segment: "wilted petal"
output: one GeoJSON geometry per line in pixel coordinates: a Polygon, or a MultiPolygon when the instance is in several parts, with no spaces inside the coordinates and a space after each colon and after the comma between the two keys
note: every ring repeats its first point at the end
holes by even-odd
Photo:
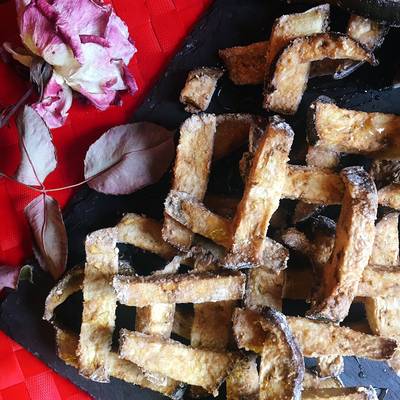
{"type": "Polygon", "coordinates": [[[113,59],[120,59],[127,65],[135,53],[136,49],[132,43],[129,38],[129,34],[128,29],[125,23],[114,13],[112,13],[108,21],[104,36],[110,45],[110,57],[113,59]]]}
{"type": "MultiPolygon", "coordinates": [[[[55,72],[63,78],[66,85],[79,92],[86,97],[98,108],[103,110],[116,101],[118,91],[128,90],[132,93],[137,90],[136,83],[127,69],[127,65],[137,49],[129,39],[129,33],[126,25],[114,12],[111,6],[96,0],[33,0],[29,1],[17,0],[17,6],[21,38],[28,49],[34,54],[43,57],[48,64],[52,65],[55,72]]],[[[54,91],[50,87],[47,101],[43,101],[36,105],[38,111],[48,123],[52,127],[60,126],[64,121],[69,105],[69,101],[62,101],[54,104],[54,91]],[[49,112],[48,118],[44,112],[49,112]]]]}
{"type": "Polygon", "coordinates": [[[32,0],[22,13],[19,22],[20,36],[25,46],[34,54],[43,57],[45,61],[54,66],[69,66],[69,70],[78,68],[79,64],[75,58],[71,48],[64,42],[60,36],[56,34],[54,23],[43,14],[36,5],[36,1],[32,0]]]}
{"type": "Polygon", "coordinates": [[[64,124],[68,114],[68,112],[72,104],[72,91],[66,84],[63,78],[54,71],[53,75],[47,84],[43,94],[43,97],[41,101],[34,104],[32,106],[43,119],[46,123],[48,127],[52,129],[60,127],[64,124]]]}
{"type": "Polygon", "coordinates": [[[33,58],[34,57],[30,54],[24,49],[13,49],[11,44],[8,42],[4,42],[3,45],[4,49],[17,61],[29,68],[31,65],[33,58]]]}

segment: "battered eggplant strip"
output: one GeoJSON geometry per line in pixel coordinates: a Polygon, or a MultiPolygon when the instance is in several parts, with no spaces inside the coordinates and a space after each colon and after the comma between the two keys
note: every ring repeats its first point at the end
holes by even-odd
{"type": "Polygon", "coordinates": [[[308,81],[311,62],[326,59],[350,59],[356,61],[365,61],[375,66],[376,62],[373,54],[364,49],[361,45],[346,35],[329,33],[322,33],[299,38],[292,41],[285,49],[277,60],[273,74],[267,82],[266,89],[264,95],[264,102],[263,106],[270,111],[286,114],[293,114],[297,111],[308,81]]]}
{"type": "Polygon", "coordinates": [[[310,9],[302,13],[296,13],[282,16],[276,19],[273,25],[266,54],[265,79],[267,83],[269,81],[272,73],[273,64],[277,57],[288,44],[294,39],[325,32],[329,30],[330,16],[330,8],[329,4],[325,4],[310,9]]]}
{"type": "Polygon", "coordinates": [[[307,371],[305,371],[303,383],[303,390],[314,390],[330,388],[343,388],[343,385],[339,378],[335,377],[331,378],[326,378],[322,379],[315,374],[307,371]]]}
{"type": "MultiPolygon", "coordinates": [[[[232,341],[232,315],[236,301],[209,302],[200,304],[194,304],[193,307],[194,314],[191,329],[190,339],[192,348],[203,348],[218,351],[224,351],[232,341]]],[[[208,271],[212,272],[217,271],[215,265],[211,264],[207,266],[201,266],[201,271],[208,271]]]]}
{"type": "Polygon", "coordinates": [[[396,210],[400,210],[400,184],[393,183],[382,188],[378,191],[379,204],[383,206],[386,206],[396,210]]]}
{"type": "Polygon", "coordinates": [[[191,346],[194,348],[201,348],[219,351],[225,351],[231,341],[232,321],[232,315],[235,305],[235,301],[218,301],[198,304],[194,304],[194,315],[190,339],[191,337],[191,346]]]}
{"type": "Polygon", "coordinates": [[[294,134],[290,126],[276,115],[270,119],[268,127],[256,151],[245,187],[243,196],[238,206],[232,225],[232,235],[228,253],[224,262],[226,266],[235,268],[245,265],[263,266],[265,240],[271,216],[278,208],[286,176],[286,165],[293,140],[294,134]]]}
{"type": "MultiPolygon", "coordinates": [[[[140,367],[130,362],[119,358],[118,354],[114,352],[110,352],[109,356],[110,374],[113,377],[124,381],[130,383],[156,391],[175,400],[178,400],[182,398],[186,386],[168,377],[164,385],[158,385],[148,379],[140,367]]],[[[67,364],[75,368],[79,366],[77,351],[79,339],[78,335],[71,332],[56,328],[56,344],[58,357],[67,364]]]]}
{"type": "MultiPolygon", "coordinates": [[[[232,315],[236,301],[223,301],[219,302],[212,302],[197,304],[193,304],[193,309],[194,313],[190,333],[190,343],[193,348],[201,348],[216,351],[224,351],[228,348],[229,344],[233,342],[232,333],[232,315]]],[[[203,388],[196,386],[191,386],[189,390],[191,397],[195,398],[207,396],[203,388]]],[[[215,271],[215,265],[210,265],[206,266],[201,266],[198,270],[203,270],[215,271]]]]}
{"type": "MultiPolygon", "coordinates": [[[[358,286],[356,297],[394,296],[398,295],[400,288],[400,271],[397,266],[385,265],[373,265],[369,264],[364,270],[358,286]]],[[[334,244],[335,239],[333,231],[327,233],[317,232],[315,240],[312,242],[301,232],[294,228],[289,228],[282,236],[283,242],[289,247],[309,257],[317,270],[323,267],[330,258],[334,244]]],[[[309,299],[311,294],[311,290],[315,276],[311,268],[306,266],[302,268],[285,270],[284,298],[295,299],[309,299]]],[[[388,255],[392,246],[388,244],[388,255]]],[[[319,282],[315,282],[316,287],[319,282]]],[[[376,248],[375,241],[373,246],[376,248]]]]}
{"type": "MultiPolygon", "coordinates": [[[[388,296],[387,292],[382,291],[379,294],[386,297],[374,297],[364,298],[364,302],[368,323],[371,329],[374,334],[392,338],[400,342],[400,284],[395,292],[391,293],[394,297],[388,296]]],[[[370,261],[378,263],[382,265],[391,265],[393,271],[400,272],[399,259],[399,236],[398,225],[399,213],[392,213],[383,217],[380,222],[376,225],[376,232],[373,251],[370,261]]],[[[398,349],[394,356],[388,362],[396,373],[400,375],[400,352],[398,349]]],[[[384,273],[381,279],[387,279],[386,273],[384,273]]]]}
{"type": "MultiPolygon", "coordinates": [[[[356,295],[357,298],[363,297],[370,298],[378,297],[383,295],[386,297],[398,296],[400,289],[400,272],[398,266],[390,266],[368,265],[365,269],[359,283],[356,295]]],[[[291,269],[285,271],[286,275],[283,292],[283,298],[296,300],[305,299],[310,299],[311,293],[311,289],[313,285],[313,272],[311,267],[307,268],[291,269]]]]}
{"type": "Polygon", "coordinates": [[[288,172],[283,191],[282,197],[292,199],[301,200],[308,203],[328,205],[335,204],[340,204],[342,200],[344,188],[343,182],[339,175],[331,170],[323,168],[319,168],[310,166],[304,166],[288,165],[288,172]]]}
{"type": "Polygon", "coordinates": [[[259,399],[261,400],[286,399],[301,400],[302,383],[304,376],[305,369],[303,356],[284,315],[269,308],[263,309],[259,323],[264,333],[264,341],[261,355],[260,372],[260,386],[259,399]]]}
{"type": "Polygon", "coordinates": [[[85,377],[98,382],[109,382],[109,375],[110,365],[109,357],[111,346],[112,335],[115,323],[116,295],[112,283],[113,276],[118,273],[118,250],[116,246],[118,234],[117,228],[107,228],[92,233],[87,236],[85,243],[86,256],[85,275],[83,283],[83,311],[78,350],[79,364],[79,372],[85,377]]]}
{"type": "Polygon", "coordinates": [[[226,400],[259,400],[259,374],[258,374],[256,357],[254,355],[250,355],[241,358],[236,363],[232,371],[226,379],[226,400]]]}
{"type": "MultiPolygon", "coordinates": [[[[181,127],[180,132],[180,139],[175,162],[173,183],[171,189],[180,191],[191,194],[196,199],[202,201],[206,191],[207,187],[216,129],[216,117],[211,114],[203,114],[199,115],[194,115],[186,120],[181,127]]],[[[165,215],[164,224],[162,230],[162,236],[164,240],[176,247],[182,251],[186,251],[190,249],[194,234],[167,215],[165,215]]]]}
{"type": "Polygon", "coordinates": [[[331,256],[323,271],[324,278],[321,296],[313,305],[307,315],[319,319],[326,319],[339,322],[347,316],[350,306],[357,292],[358,285],[371,254],[375,232],[374,222],[376,218],[378,202],[375,184],[369,175],[361,167],[351,167],[341,170],[341,176],[345,185],[345,191],[340,215],[336,230],[335,243],[331,256]]]}
{"type": "Polygon", "coordinates": [[[267,41],[253,43],[247,46],[238,46],[219,50],[219,56],[226,66],[230,80],[236,85],[254,85],[263,84],[266,66],[266,60],[265,58],[268,45],[267,41]]]}
{"type": "Polygon", "coordinates": [[[379,400],[375,391],[372,387],[368,388],[362,387],[356,387],[354,388],[336,388],[316,389],[304,390],[302,395],[302,399],[309,400],[379,400]]]}
{"type": "Polygon", "coordinates": [[[187,112],[193,113],[197,113],[201,111],[205,111],[209,105],[216,88],[217,82],[223,74],[223,69],[202,67],[189,72],[185,85],[180,94],[180,102],[184,105],[187,112]]]}
{"type": "MultiPolygon", "coordinates": [[[[365,308],[369,325],[373,333],[379,335],[392,338],[400,342],[400,301],[399,297],[377,297],[375,298],[368,298],[364,300],[365,308]]],[[[397,374],[400,375],[400,350],[397,349],[393,357],[387,362],[397,374]]]]}
{"type": "Polygon", "coordinates": [[[282,294],[285,275],[283,271],[276,273],[271,272],[270,270],[264,267],[256,267],[248,270],[247,275],[246,291],[245,292],[244,303],[247,308],[253,308],[258,309],[267,306],[278,310],[282,310],[282,294]]]}
{"type": "Polygon", "coordinates": [[[120,333],[120,357],[128,360],[147,370],[155,372],[169,377],[177,381],[201,387],[216,396],[218,393],[218,388],[233,368],[238,356],[236,354],[227,352],[219,352],[201,349],[195,349],[170,339],[163,339],[150,336],[137,332],[131,332],[123,328],[120,333]]]}
{"type": "Polygon", "coordinates": [[[52,321],[54,313],[55,308],[61,304],[70,296],[78,291],[82,290],[84,277],[84,268],[80,266],[77,266],[66,272],[63,278],[57,282],[57,283],[49,293],[46,299],[45,304],[45,308],[44,312],[43,319],[48,321],[52,321]]]}
{"type": "Polygon", "coordinates": [[[125,215],[116,227],[118,230],[118,242],[130,244],[141,249],[155,254],[167,260],[172,259],[176,254],[176,250],[163,240],[161,233],[162,225],[159,221],[147,217],[132,213],[130,213],[125,215]]]}
{"type": "MultiPolygon", "coordinates": [[[[347,29],[348,36],[353,39],[362,44],[367,50],[372,51],[381,46],[388,31],[388,27],[373,20],[356,15],[351,15],[349,21],[347,29]]],[[[334,76],[335,79],[341,79],[346,77],[360,67],[364,63],[353,63],[350,61],[345,61],[339,65],[334,76]]]]}
{"type": "Polygon", "coordinates": [[[312,121],[309,125],[308,138],[313,145],[338,152],[354,154],[363,154],[374,158],[395,159],[400,157],[400,141],[398,133],[400,126],[400,116],[392,114],[387,114],[376,112],[371,113],[341,108],[334,104],[333,100],[325,97],[320,97],[311,105],[310,110],[311,114],[310,119],[312,121]]]}
{"type": "Polygon", "coordinates": [[[245,290],[245,276],[243,273],[234,271],[223,271],[218,273],[200,272],[195,272],[187,274],[159,275],[140,277],[141,276],[134,277],[119,275],[115,276],[113,282],[114,287],[117,294],[117,298],[120,303],[130,306],[142,307],[153,304],[164,303],[197,303],[214,302],[230,300],[238,300],[242,298],[245,290]]]}
{"type": "Polygon", "coordinates": [[[344,369],[344,361],[343,357],[339,355],[340,356],[323,356],[317,358],[317,367],[318,373],[322,378],[329,377],[338,377],[343,373],[344,369]]]}
{"type": "MultiPolygon", "coordinates": [[[[188,228],[193,232],[205,237],[211,240],[217,244],[226,248],[230,245],[231,228],[232,222],[228,219],[220,216],[210,211],[201,203],[193,199],[185,193],[171,191],[165,202],[165,213],[172,218],[176,219],[179,223],[188,228]]],[[[285,247],[266,236],[264,243],[263,267],[273,271],[277,271],[287,268],[288,251],[285,247]]]]}
{"type": "Polygon", "coordinates": [[[399,232],[398,228],[399,220],[399,213],[391,213],[384,216],[375,226],[375,237],[371,257],[370,255],[369,263],[373,265],[390,266],[394,266],[399,265],[399,232]]]}
{"type": "MultiPolygon", "coordinates": [[[[292,332],[298,343],[302,352],[305,357],[338,356],[336,355],[349,356],[354,356],[378,360],[386,360],[392,357],[398,345],[395,340],[378,336],[370,335],[356,331],[346,327],[338,326],[332,323],[321,322],[299,317],[287,317],[288,323],[292,332]]],[[[234,336],[238,347],[250,351],[261,354],[265,338],[265,333],[261,327],[260,322],[262,315],[254,310],[237,308],[234,312],[233,317],[233,326],[234,336]]]]}
{"type": "MultiPolygon", "coordinates": [[[[175,304],[160,303],[144,307],[137,307],[136,312],[135,329],[140,332],[151,335],[158,336],[165,338],[169,338],[171,334],[173,325],[175,309],[175,304]]],[[[162,269],[157,271],[152,274],[154,276],[159,276],[175,274],[178,272],[182,258],[181,256],[175,256],[173,260],[162,269]]]]}

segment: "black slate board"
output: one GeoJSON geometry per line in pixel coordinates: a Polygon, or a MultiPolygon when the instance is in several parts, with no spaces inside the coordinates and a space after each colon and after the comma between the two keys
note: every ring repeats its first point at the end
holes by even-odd
{"type": "MultiPolygon", "coordinates": [[[[288,6],[277,1],[253,0],[217,0],[186,40],[180,52],[174,57],[166,71],[134,116],[133,120],[144,120],[156,122],[170,128],[177,128],[187,116],[178,100],[180,90],[190,69],[204,65],[220,65],[217,55],[217,49],[231,46],[248,44],[268,37],[272,22],[276,17],[285,13],[305,10],[306,6],[288,6]]],[[[37,268],[34,270],[34,284],[23,281],[17,291],[10,293],[2,304],[1,311],[0,328],[59,373],[69,379],[97,399],[117,400],[130,398],[151,399],[162,399],[160,395],[113,379],[110,384],[94,383],[79,376],[75,369],[67,366],[57,358],[54,346],[54,333],[52,327],[41,319],[45,297],[53,284],[49,278],[37,268]]],[[[291,156],[291,163],[301,160],[301,146],[304,142],[305,111],[312,100],[323,93],[339,101],[339,105],[368,111],[378,111],[400,113],[400,90],[389,87],[395,68],[399,35],[397,31],[391,31],[382,49],[376,53],[382,64],[375,69],[365,66],[345,80],[337,81],[327,77],[312,80],[304,97],[299,112],[293,117],[288,118],[296,133],[296,144],[291,156]]],[[[129,196],[106,196],[84,187],[74,198],[64,216],[69,238],[69,267],[84,261],[84,241],[86,234],[97,229],[114,225],[126,211],[137,212],[160,218],[162,214],[162,203],[168,190],[170,176],[166,176],[160,183],[129,196]]],[[[369,385],[379,388],[389,388],[386,400],[400,399],[400,379],[384,363],[348,358],[342,378],[346,386],[369,385]]],[[[233,112],[247,112],[265,114],[261,108],[261,87],[236,87],[223,77],[209,110],[216,113],[233,112]]],[[[237,193],[241,190],[236,167],[237,155],[219,163],[210,179],[209,190],[214,192],[237,193]]],[[[63,322],[73,328],[78,329],[81,309],[80,296],[73,296],[62,308],[63,322]]],[[[132,309],[118,306],[117,325],[133,329],[134,313],[132,309]]],[[[332,30],[344,30],[346,14],[335,9],[332,30]]],[[[148,258],[132,249],[124,249],[125,256],[134,258],[135,262],[148,265],[148,258]]],[[[302,307],[297,304],[286,302],[285,313],[296,314],[302,307]]],[[[356,308],[352,310],[352,318],[360,318],[362,310],[356,308]]],[[[156,265],[158,260],[152,260],[152,265],[156,265]]],[[[355,160],[350,159],[346,162],[351,164],[355,160]]]]}

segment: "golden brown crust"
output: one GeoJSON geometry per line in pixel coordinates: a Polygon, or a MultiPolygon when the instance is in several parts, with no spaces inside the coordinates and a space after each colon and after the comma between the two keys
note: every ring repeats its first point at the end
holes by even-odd
{"type": "Polygon", "coordinates": [[[296,400],[301,399],[302,383],[304,375],[304,360],[298,344],[292,333],[284,315],[267,307],[262,312],[259,322],[264,332],[265,336],[261,355],[260,372],[260,385],[259,400],[279,399],[296,400]]]}
{"type": "Polygon", "coordinates": [[[271,217],[278,207],[282,192],[286,174],[286,165],[294,134],[290,126],[278,117],[273,117],[256,151],[245,187],[243,196],[238,206],[232,225],[232,237],[228,255],[224,261],[227,267],[246,265],[263,266],[263,261],[266,235],[271,217]]]}
{"type": "Polygon", "coordinates": [[[332,204],[340,204],[342,200],[344,188],[342,180],[338,174],[328,169],[309,166],[305,166],[289,165],[287,171],[287,177],[284,185],[282,198],[283,197],[291,199],[301,200],[308,203],[329,205],[332,204]]]}
{"type": "Polygon", "coordinates": [[[256,356],[249,355],[241,358],[237,361],[234,368],[227,378],[226,381],[226,400],[259,400],[259,376],[257,368],[256,356]]]}
{"type": "Polygon", "coordinates": [[[343,386],[339,378],[334,377],[332,378],[326,378],[322,379],[317,375],[313,373],[306,371],[304,375],[303,386],[304,389],[307,390],[312,389],[312,390],[316,389],[333,388],[342,388],[343,386]]]}
{"type": "MultiPolygon", "coordinates": [[[[187,119],[182,125],[180,131],[180,140],[177,148],[177,152],[174,169],[174,177],[171,189],[188,193],[198,200],[202,201],[206,191],[207,187],[213,149],[216,126],[216,116],[209,114],[202,114],[198,116],[195,115],[187,119]]],[[[189,249],[193,239],[193,233],[166,215],[164,221],[162,232],[163,239],[180,250],[185,251],[189,249]]]]}
{"type": "MultiPolygon", "coordinates": [[[[110,352],[110,375],[115,378],[159,392],[175,400],[181,399],[183,397],[184,389],[184,385],[171,379],[167,379],[164,385],[158,385],[149,380],[141,368],[130,362],[119,358],[117,353],[113,352],[110,352]]],[[[77,352],[79,337],[73,333],[56,328],[56,344],[58,356],[61,359],[68,365],[78,368],[78,358],[76,352],[77,352]]]]}
{"type": "Polygon", "coordinates": [[[267,41],[262,42],[258,42],[245,46],[238,46],[219,50],[219,56],[223,61],[227,69],[229,77],[235,85],[255,85],[263,83],[264,79],[266,64],[265,57],[268,45],[267,41]]]}
{"type": "Polygon", "coordinates": [[[45,305],[45,309],[43,317],[44,320],[51,321],[53,317],[54,311],[56,307],[64,302],[68,297],[82,289],[84,276],[84,268],[80,266],[77,266],[66,272],[62,279],[53,287],[46,298],[45,305]]]}
{"type": "MultiPolygon", "coordinates": [[[[339,355],[346,356],[355,356],[379,360],[390,359],[397,347],[396,341],[390,339],[358,332],[346,327],[338,326],[332,323],[327,323],[315,321],[306,318],[296,317],[287,317],[289,325],[299,345],[304,357],[335,356],[339,355]]],[[[262,352],[265,335],[259,324],[260,314],[253,310],[236,308],[234,312],[233,317],[233,329],[236,342],[239,348],[258,353],[262,352]]]]}
{"type": "Polygon", "coordinates": [[[205,111],[208,107],[215,90],[218,79],[223,75],[223,71],[218,68],[213,68],[201,67],[189,72],[185,85],[180,94],[180,102],[185,105],[185,111],[192,113],[197,113],[201,111],[205,111]]]}
{"type": "Polygon", "coordinates": [[[394,183],[389,185],[382,188],[378,191],[379,204],[385,206],[392,208],[396,210],[400,210],[400,184],[398,184],[394,183]]]}
{"type": "Polygon", "coordinates": [[[376,48],[380,46],[384,39],[384,37],[387,31],[387,27],[373,20],[356,15],[350,15],[347,31],[348,35],[355,40],[359,42],[368,50],[372,51],[376,48]]]}
{"type": "Polygon", "coordinates": [[[194,304],[194,315],[191,332],[191,346],[195,348],[202,348],[220,351],[225,351],[231,341],[232,323],[232,314],[236,301],[222,301],[210,303],[194,304]]]}
{"type": "Polygon", "coordinates": [[[328,3],[327,4],[312,8],[302,13],[295,13],[287,15],[284,15],[276,19],[272,28],[270,39],[266,54],[265,79],[268,82],[272,73],[272,64],[284,48],[293,40],[297,38],[307,36],[318,33],[326,32],[329,28],[329,23],[330,7],[328,3]]]}
{"type": "Polygon", "coordinates": [[[375,226],[375,237],[371,257],[370,255],[369,263],[373,265],[378,265],[391,266],[399,264],[399,233],[398,229],[399,217],[399,213],[391,213],[384,216],[375,226]]]}
{"type": "Polygon", "coordinates": [[[85,275],[83,285],[83,307],[82,322],[78,348],[79,364],[79,373],[88,378],[100,382],[109,382],[109,356],[111,348],[111,343],[115,322],[116,297],[111,278],[118,272],[118,250],[116,246],[118,232],[117,228],[108,228],[94,232],[87,236],[85,244],[86,258],[85,275]]]}
{"type": "Polygon", "coordinates": [[[247,276],[247,281],[244,302],[245,306],[249,308],[257,308],[267,306],[278,310],[282,310],[282,292],[283,288],[284,272],[274,273],[263,267],[248,269],[247,276]]]}
{"type": "Polygon", "coordinates": [[[117,225],[118,233],[118,241],[122,243],[127,243],[146,251],[156,254],[163,258],[168,260],[173,258],[176,254],[176,250],[162,239],[161,231],[162,227],[162,223],[151,218],[132,213],[127,213],[117,225]]]}
{"type": "Polygon", "coordinates": [[[136,310],[135,329],[140,332],[166,338],[170,337],[174,320],[175,304],[171,304],[159,303],[144,307],[138,307],[136,310]]]}
{"type": "Polygon", "coordinates": [[[394,267],[390,267],[369,265],[364,271],[364,272],[357,291],[357,296],[364,297],[376,297],[381,295],[388,296],[397,296],[399,292],[400,288],[399,277],[400,279],[400,268],[394,267]]]}
{"type": "MultiPolygon", "coordinates": [[[[231,221],[212,212],[206,208],[203,204],[184,193],[180,192],[170,191],[165,203],[165,213],[176,220],[184,226],[188,228],[193,232],[205,237],[224,247],[228,246],[230,242],[229,238],[231,233],[231,221]]],[[[264,239],[263,267],[275,271],[279,271],[286,268],[289,254],[286,248],[279,243],[267,237],[264,239]]],[[[218,262],[223,262],[220,258],[218,262]]]]}
{"type": "Polygon", "coordinates": [[[308,357],[333,356],[356,356],[378,360],[390,359],[397,347],[396,341],[387,338],[370,335],[355,331],[346,327],[342,327],[329,323],[313,321],[306,318],[294,317],[288,317],[288,321],[291,328],[300,345],[304,355],[308,357]]]}
{"type": "Polygon", "coordinates": [[[336,232],[335,243],[330,259],[324,269],[323,288],[320,297],[312,307],[308,315],[314,318],[341,321],[346,317],[351,304],[357,292],[358,285],[371,254],[375,232],[374,222],[376,218],[378,201],[375,184],[367,173],[361,167],[350,167],[342,170],[341,174],[346,188],[336,232]]]}
{"type": "Polygon", "coordinates": [[[195,349],[170,339],[162,339],[122,329],[120,333],[120,357],[128,360],[147,370],[161,374],[182,382],[201,387],[214,395],[218,395],[218,388],[222,382],[231,371],[237,359],[237,355],[233,353],[223,352],[219,352],[201,349],[195,349]]]}
{"type": "Polygon", "coordinates": [[[117,294],[118,301],[122,304],[139,307],[160,303],[200,303],[233,300],[237,300],[243,297],[245,286],[245,276],[243,273],[234,271],[222,271],[218,273],[200,272],[195,272],[187,274],[155,275],[142,277],[138,276],[134,277],[119,275],[114,277],[113,284],[117,294]]]}
{"type": "MultiPolygon", "coordinates": [[[[388,31],[388,27],[373,20],[356,15],[351,15],[348,22],[347,33],[349,37],[360,43],[369,51],[373,51],[383,43],[385,36],[388,31]]],[[[347,60],[339,64],[335,76],[336,79],[346,77],[360,66],[363,63],[354,63],[347,60]]]]}
{"type": "Polygon", "coordinates": [[[325,356],[317,358],[317,368],[319,376],[323,378],[330,377],[338,377],[343,373],[344,369],[344,361],[342,356],[325,356]]]}
{"type": "MultiPolygon", "coordinates": [[[[392,338],[400,342],[400,299],[396,297],[377,297],[375,298],[368,298],[364,299],[364,303],[369,326],[374,334],[392,338]]],[[[400,351],[398,348],[391,360],[388,361],[389,364],[397,374],[400,374],[400,351]]]]}
{"type": "Polygon", "coordinates": [[[375,60],[373,54],[368,52],[357,42],[345,35],[329,33],[323,33],[310,36],[298,38],[292,41],[285,49],[280,56],[276,63],[274,73],[271,77],[266,88],[264,98],[264,107],[271,111],[287,114],[294,114],[297,110],[306,87],[309,75],[311,62],[327,58],[334,59],[349,59],[357,61],[363,61],[374,64],[375,60]]]}
{"type": "Polygon", "coordinates": [[[399,141],[397,133],[400,127],[400,116],[392,114],[376,113],[378,112],[369,113],[360,111],[350,110],[338,107],[333,102],[317,101],[313,104],[313,127],[309,134],[309,140],[318,147],[340,152],[355,154],[362,154],[378,158],[396,158],[400,155],[399,148],[399,141]]]}

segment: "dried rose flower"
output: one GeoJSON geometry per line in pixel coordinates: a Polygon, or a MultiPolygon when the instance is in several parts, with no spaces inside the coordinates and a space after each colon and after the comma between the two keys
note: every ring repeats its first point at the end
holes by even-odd
{"type": "Polygon", "coordinates": [[[32,106],[52,129],[64,125],[72,100],[72,89],[80,93],[87,98],[100,110],[104,110],[118,99],[118,92],[124,90],[135,92],[137,88],[134,80],[126,67],[136,50],[129,38],[129,33],[126,25],[115,13],[110,5],[104,4],[98,0],[16,0],[18,20],[21,39],[28,52],[15,50],[7,42],[4,46],[16,60],[29,67],[34,56],[42,57],[53,69],[53,73],[45,88],[41,99],[32,106]]]}

